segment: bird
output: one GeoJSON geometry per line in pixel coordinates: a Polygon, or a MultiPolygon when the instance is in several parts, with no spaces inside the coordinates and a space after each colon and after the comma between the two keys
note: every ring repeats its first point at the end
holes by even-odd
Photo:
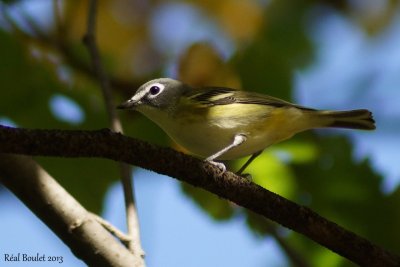
{"type": "Polygon", "coordinates": [[[375,122],[371,112],[366,109],[360,109],[341,111],[319,110],[295,104],[270,96],[258,93],[217,86],[201,87],[193,87],[180,81],[169,78],[158,78],[145,83],[126,101],[117,106],[118,109],[136,110],[158,125],[174,142],[186,149],[189,153],[217,166],[223,172],[227,171],[225,165],[215,160],[231,160],[251,156],[236,173],[240,175],[247,167],[263,150],[272,145],[288,139],[300,132],[316,128],[341,128],[367,130],[375,130],[375,122]]]}

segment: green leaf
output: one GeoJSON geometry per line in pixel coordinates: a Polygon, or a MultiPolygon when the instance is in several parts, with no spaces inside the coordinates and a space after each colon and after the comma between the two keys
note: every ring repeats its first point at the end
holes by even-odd
{"type": "MultiPolygon", "coordinates": [[[[245,172],[250,174],[252,177],[252,181],[269,190],[277,193],[283,196],[291,198],[294,194],[296,190],[296,183],[294,179],[294,175],[289,167],[271,151],[267,150],[255,159],[248,167],[245,172]]],[[[236,166],[240,166],[245,163],[246,159],[243,159],[237,162],[240,163],[236,166]]]]}
{"type": "MultiPolygon", "coordinates": [[[[46,61],[35,60],[29,53],[28,44],[19,43],[16,38],[9,34],[0,30],[0,56],[1,60],[0,69],[0,83],[2,87],[0,91],[0,117],[8,118],[15,122],[18,126],[32,128],[73,129],[95,129],[107,127],[107,119],[104,109],[103,101],[99,88],[78,76],[71,76],[72,82],[71,86],[59,80],[56,74],[57,69],[46,61]],[[85,120],[81,124],[75,125],[57,119],[52,112],[49,105],[49,100],[56,94],[67,96],[78,104],[85,113],[85,120]]],[[[102,206],[104,194],[111,183],[117,179],[118,167],[116,163],[98,159],[77,159],[35,158],[49,173],[90,210],[99,212],[102,206]]]]}
{"type": "MultiPolygon", "coordinates": [[[[299,181],[299,195],[309,195],[309,206],[321,215],[362,236],[391,250],[398,251],[400,247],[398,241],[400,237],[397,230],[400,222],[399,217],[400,202],[389,201],[398,197],[398,191],[387,197],[381,190],[382,177],[372,170],[368,161],[355,162],[352,153],[352,149],[348,140],[343,137],[331,137],[322,137],[318,139],[319,157],[307,164],[293,164],[293,170],[299,181]]],[[[331,256],[325,255],[324,249],[320,248],[301,237],[299,241],[299,249],[305,248],[317,266],[324,266],[328,261],[332,262],[331,256]]],[[[349,266],[349,262],[343,261],[338,266],[349,266]]]]}
{"type": "Polygon", "coordinates": [[[237,55],[233,60],[242,79],[244,89],[250,91],[256,91],[277,97],[287,100],[291,100],[293,71],[311,60],[312,52],[310,41],[306,35],[304,27],[304,13],[306,9],[310,7],[310,3],[303,1],[279,0],[281,1],[273,1],[266,10],[264,26],[257,39],[237,55]]]}

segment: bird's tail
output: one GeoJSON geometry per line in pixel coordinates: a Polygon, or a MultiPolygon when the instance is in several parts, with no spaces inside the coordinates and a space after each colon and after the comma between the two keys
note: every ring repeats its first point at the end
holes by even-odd
{"type": "Polygon", "coordinates": [[[313,117],[319,122],[317,127],[324,127],[345,128],[352,129],[371,130],[375,129],[375,122],[373,118],[372,114],[369,110],[363,109],[358,110],[342,111],[319,111],[313,112],[313,117]]]}

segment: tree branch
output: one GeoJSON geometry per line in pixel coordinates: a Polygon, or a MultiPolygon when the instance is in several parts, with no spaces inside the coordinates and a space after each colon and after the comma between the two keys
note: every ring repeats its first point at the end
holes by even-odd
{"type": "Polygon", "coordinates": [[[106,158],[135,165],[161,173],[202,188],[233,202],[308,237],[316,242],[362,266],[400,266],[400,257],[388,251],[322,217],[305,206],[301,206],[261,187],[245,179],[230,172],[219,174],[219,169],[210,164],[167,148],[158,147],[139,140],[127,137],[109,130],[85,131],[39,130],[35,130],[0,126],[0,152],[33,155],[67,157],[93,157],[106,158]]]}
{"type": "Polygon", "coordinates": [[[131,263],[134,262],[134,256],[106,230],[98,223],[90,213],[86,210],[63,188],[44,170],[29,157],[13,155],[0,154],[0,181],[5,185],[39,217],[62,241],[66,243],[75,255],[90,266],[138,266],[131,263]]]}

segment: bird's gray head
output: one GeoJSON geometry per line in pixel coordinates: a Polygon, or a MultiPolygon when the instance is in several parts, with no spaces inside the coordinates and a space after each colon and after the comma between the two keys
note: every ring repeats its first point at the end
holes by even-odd
{"type": "Polygon", "coordinates": [[[147,109],[153,109],[164,110],[169,108],[174,107],[180,96],[188,90],[188,86],[183,83],[179,81],[168,78],[158,78],[160,79],[155,79],[148,82],[139,87],[139,88],[133,96],[125,102],[119,105],[117,108],[122,109],[136,109],[143,112],[147,109]]]}

